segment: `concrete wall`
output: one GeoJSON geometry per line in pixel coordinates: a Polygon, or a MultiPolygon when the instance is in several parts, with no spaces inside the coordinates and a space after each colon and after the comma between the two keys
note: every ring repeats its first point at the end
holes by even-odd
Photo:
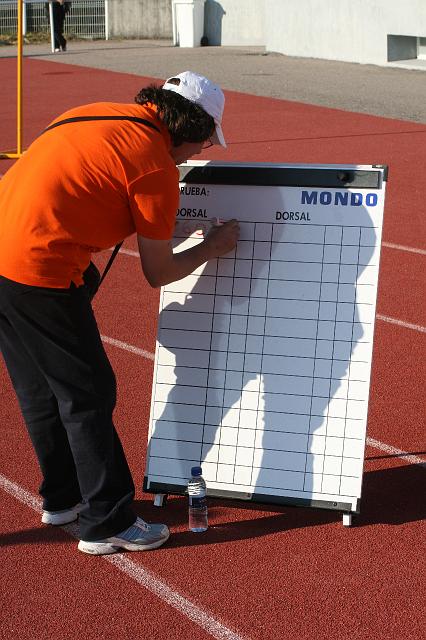
{"type": "Polygon", "coordinates": [[[113,37],[151,39],[172,39],[172,21],[171,0],[109,0],[108,5],[109,35],[113,37]]]}
{"type": "MultiPolygon", "coordinates": [[[[417,37],[426,38],[426,0],[205,0],[204,31],[210,45],[239,46],[265,46],[267,51],[273,51],[292,56],[319,58],[362,63],[384,64],[389,61],[417,58],[417,37]]],[[[110,33],[112,37],[124,37],[162,39],[172,39],[172,0],[110,0],[108,4],[110,33]]]]}
{"type": "Polygon", "coordinates": [[[265,14],[265,0],[206,0],[205,7],[205,33],[210,45],[241,46],[263,46],[265,42],[264,22],[265,14]]]}
{"type": "Polygon", "coordinates": [[[321,58],[362,63],[385,64],[388,60],[407,59],[412,58],[417,36],[426,38],[426,0],[332,0],[266,0],[265,31],[265,43],[267,51],[274,51],[293,56],[321,58]]]}
{"type": "MultiPolygon", "coordinates": [[[[208,39],[210,45],[263,46],[265,42],[264,26],[265,8],[265,0],[206,0],[204,7],[204,32],[208,39]]],[[[111,37],[119,37],[172,39],[172,0],[112,0],[108,1],[109,31],[111,37]]]]}

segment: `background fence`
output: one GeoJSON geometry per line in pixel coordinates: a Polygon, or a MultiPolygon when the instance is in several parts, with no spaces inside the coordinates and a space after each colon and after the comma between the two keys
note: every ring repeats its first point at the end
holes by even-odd
{"type": "MultiPolygon", "coordinates": [[[[95,39],[108,39],[107,16],[107,0],[72,0],[70,11],[65,16],[64,30],[67,37],[95,39]]],[[[23,10],[23,34],[46,34],[50,33],[48,3],[32,0],[25,0],[23,10]]],[[[0,36],[14,36],[17,32],[17,1],[5,0],[0,0],[0,36]]]]}

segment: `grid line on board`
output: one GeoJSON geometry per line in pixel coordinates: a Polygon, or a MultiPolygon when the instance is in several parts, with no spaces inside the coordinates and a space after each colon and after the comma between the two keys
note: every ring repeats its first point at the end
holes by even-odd
{"type": "MultiPolygon", "coordinates": [[[[259,368],[259,389],[256,408],[256,423],[254,445],[256,444],[257,433],[259,430],[259,421],[261,420],[260,393],[263,380],[263,361],[265,346],[265,338],[267,315],[267,301],[265,304],[265,310],[263,318],[263,332],[259,368]]],[[[270,229],[271,232],[268,242],[269,256],[266,278],[267,280],[265,295],[266,301],[268,300],[270,276],[270,267],[272,255],[273,224],[270,229]]],[[[252,454],[252,460],[250,476],[250,485],[253,485],[254,460],[255,454],[255,445],[252,454]]],[[[265,428],[263,428],[263,432],[265,433],[265,428]]],[[[256,225],[255,227],[255,233],[256,231],[256,225]]]]}
{"type": "MultiPolygon", "coordinates": [[[[357,282],[356,280],[354,285],[355,293],[355,300],[353,312],[352,325],[352,331],[351,340],[353,345],[354,337],[354,331],[355,319],[357,311],[357,307],[356,303],[357,297],[357,282]]],[[[343,439],[346,435],[346,422],[348,411],[348,399],[346,403],[345,414],[345,419],[343,429],[343,439]]],[[[358,255],[357,272],[359,272],[359,259],[361,244],[361,228],[359,232],[358,255]]],[[[349,382],[351,379],[351,363],[352,359],[350,357],[348,365],[348,397],[349,395],[349,382]]],[[[341,489],[342,480],[340,477],[339,488],[339,493],[341,489]]],[[[343,449],[342,451],[342,468],[343,466],[343,449]]],[[[351,353],[353,350],[352,346],[351,353]]]]}
{"type": "MultiPolygon", "coordinates": [[[[320,318],[320,304],[322,288],[322,277],[324,265],[325,239],[326,230],[324,226],[323,244],[322,247],[322,259],[321,263],[320,284],[318,303],[317,316],[316,333],[315,338],[314,361],[312,376],[311,399],[309,410],[309,434],[311,431],[311,427],[314,391],[315,379],[315,363],[318,341],[318,334],[320,318]]],[[[308,461],[310,454],[310,440],[308,436],[306,446],[305,466],[304,473],[303,491],[306,491],[306,483],[308,476],[308,461]]]]}
{"type": "Polygon", "coordinates": [[[218,266],[219,262],[218,259],[215,262],[215,283],[213,295],[213,302],[211,324],[211,329],[209,345],[208,351],[207,374],[206,382],[205,399],[204,412],[202,428],[202,432],[200,446],[200,466],[202,462],[204,441],[206,422],[207,405],[208,397],[208,379],[210,368],[211,357],[212,349],[212,344],[213,328],[214,318],[216,299],[217,277],[218,273],[218,266]]]}
{"type": "MultiPolygon", "coordinates": [[[[327,454],[327,443],[329,419],[330,402],[332,395],[332,370],[330,376],[329,388],[328,392],[329,400],[326,411],[327,413],[325,423],[325,446],[324,450],[327,454]]],[[[343,239],[343,226],[340,230],[340,258],[338,266],[337,291],[337,299],[339,298],[340,272],[341,274],[343,239]]],[[[321,482],[321,491],[323,488],[325,482],[331,483],[331,476],[335,474],[328,474],[328,477],[324,478],[325,472],[331,470],[326,465],[327,456],[324,456],[324,461],[323,472],[321,482]]],[[[333,336],[332,359],[334,360],[336,339],[337,315],[338,307],[336,303],[333,336]]],[[[339,472],[336,474],[339,478],[339,485],[342,472],[342,468],[343,458],[337,470],[339,472]]],[[[332,463],[336,461],[331,460],[327,460],[332,463]]],[[[327,487],[329,493],[331,487],[327,487]]],[[[343,446],[342,448],[342,459],[343,457],[343,446]]]]}
{"type": "MultiPolygon", "coordinates": [[[[226,378],[226,372],[228,371],[229,347],[232,317],[233,298],[231,294],[230,299],[230,303],[228,325],[227,340],[225,374],[223,377],[223,382],[222,403],[220,407],[221,411],[221,419],[218,428],[217,460],[215,469],[216,481],[222,481],[218,477],[220,469],[221,451],[221,445],[224,452],[224,446],[222,443],[222,424],[225,408],[226,378]]],[[[232,260],[232,286],[231,291],[234,291],[235,271],[235,256],[232,260]]],[[[218,260],[218,267],[221,263],[221,257],[218,260]]],[[[212,444],[210,448],[212,449],[216,445],[212,444]]]]}
{"type": "MultiPolygon", "coordinates": [[[[244,350],[242,360],[242,382],[244,379],[245,373],[246,355],[248,324],[248,313],[247,316],[245,326],[245,337],[244,350]]],[[[251,258],[250,274],[249,299],[251,296],[253,273],[254,247],[254,242],[253,244],[253,250],[251,258]]],[[[240,400],[240,409],[238,417],[237,432],[236,439],[237,447],[240,443],[240,432],[241,410],[241,398],[240,400]]],[[[237,448],[235,454],[235,462],[233,472],[233,476],[232,480],[234,484],[236,480],[235,476],[237,464],[237,448]]],[[[249,466],[252,470],[254,459],[254,448],[251,453],[252,453],[249,466]]],[[[254,223],[254,234],[255,236],[256,223],[254,223]]],[[[235,266],[234,268],[234,275],[235,273],[235,266]]],[[[257,423],[257,416],[256,421],[257,423]]]]}

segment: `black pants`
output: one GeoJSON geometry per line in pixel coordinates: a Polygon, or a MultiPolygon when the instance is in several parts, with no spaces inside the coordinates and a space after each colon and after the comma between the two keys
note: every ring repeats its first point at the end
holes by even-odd
{"type": "Polygon", "coordinates": [[[64,49],[66,46],[66,40],[63,34],[64,28],[65,12],[65,8],[57,2],[53,2],[52,6],[53,12],[53,20],[54,38],[55,48],[60,48],[64,49]]]}
{"type": "Polygon", "coordinates": [[[44,500],[43,508],[51,511],[65,509],[74,505],[82,499],[85,503],[80,515],[80,538],[93,541],[116,534],[133,524],[136,518],[131,506],[134,496],[134,486],[122,447],[112,421],[116,398],[115,376],[104,350],[86,289],[72,285],[69,289],[53,289],[23,285],[0,276],[0,347],[15,390],[28,431],[38,458],[43,477],[40,493],[44,500]]]}

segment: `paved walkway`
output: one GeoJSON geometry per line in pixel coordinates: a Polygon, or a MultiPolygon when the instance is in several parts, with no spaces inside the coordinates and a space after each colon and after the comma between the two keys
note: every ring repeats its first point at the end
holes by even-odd
{"type": "MultiPolygon", "coordinates": [[[[136,74],[147,77],[163,78],[186,69],[197,71],[220,83],[223,88],[258,95],[274,97],[288,100],[422,123],[426,122],[426,88],[425,75],[423,71],[302,58],[294,58],[275,53],[266,53],[262,47],[224,47],[184,48],[174,47],[171,41],[161,40],[111,40],[107,41],[69,41],[69,51],[65,54],[52,54],[48,43],[39,45],[24,45],[24,55],[65,63],[136,74]]],[[[16,47],[0,47],[0,57],[16,56],[16,47]]]]}

